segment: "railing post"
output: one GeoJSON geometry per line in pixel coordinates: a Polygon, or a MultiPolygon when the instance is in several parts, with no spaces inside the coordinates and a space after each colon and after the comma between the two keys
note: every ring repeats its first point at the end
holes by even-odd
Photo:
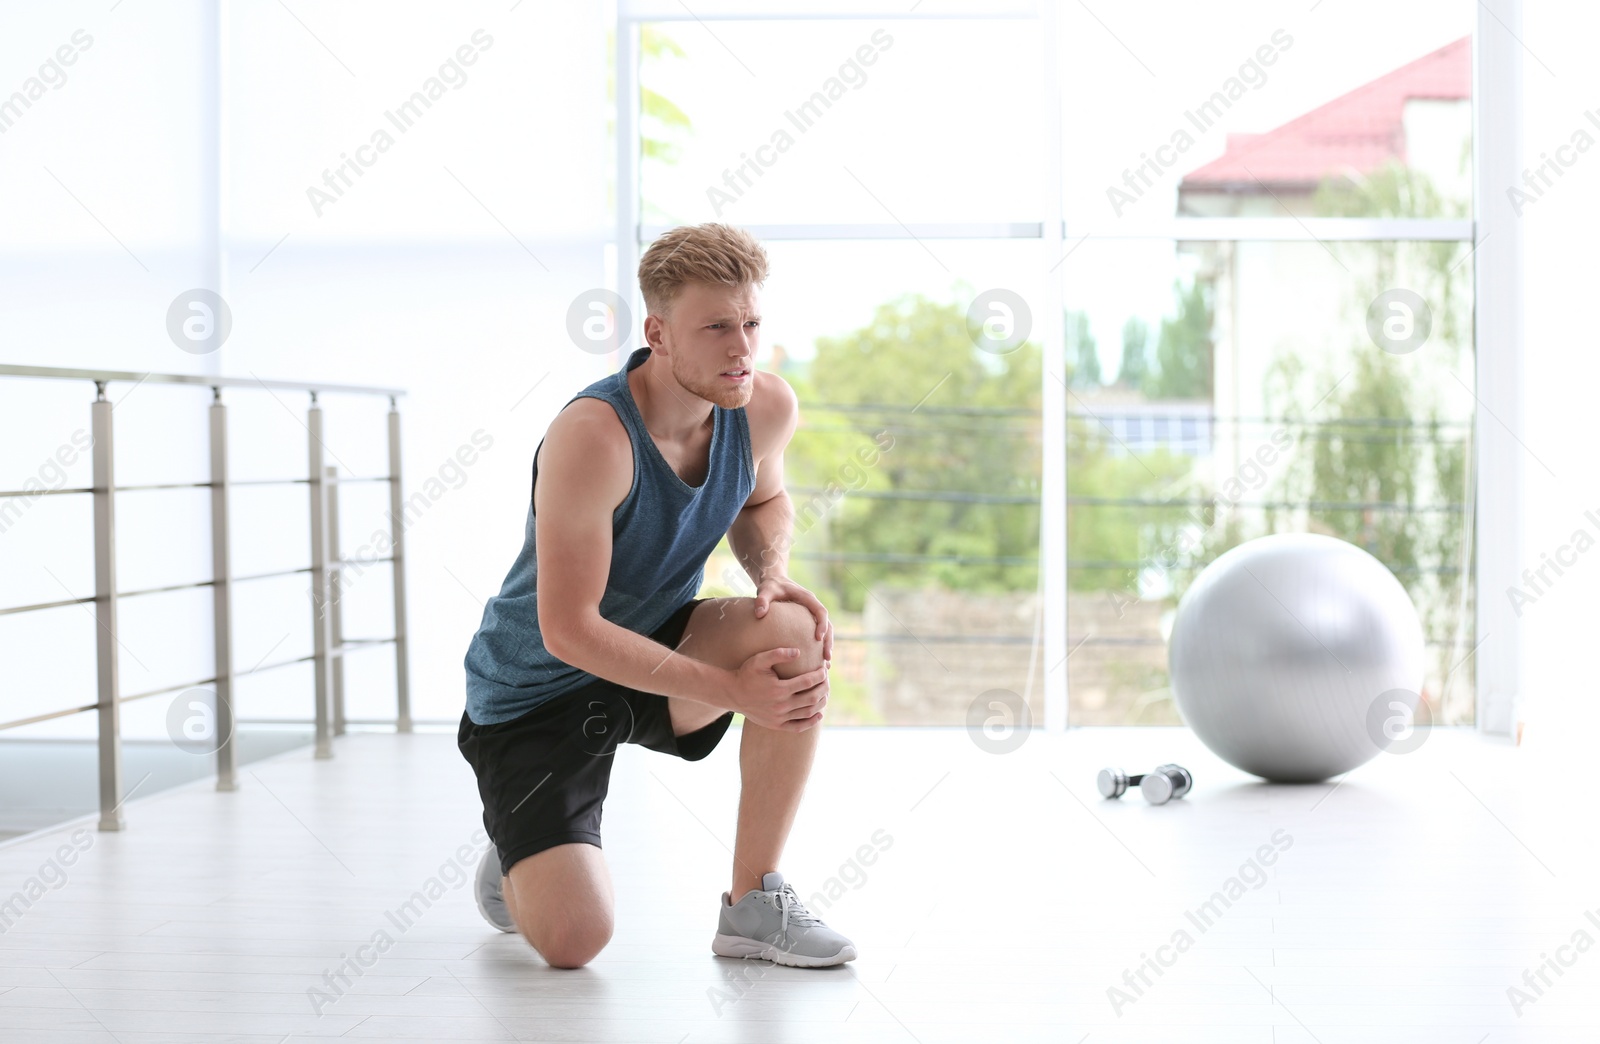
{"type": "Polygon", "coordinates": [[[307,416],[308,437],[312,615],[315,704],[315,758],[331,758],[333,754],[330,729],[330,663],[327,612],[328,595],[327,520],[324,479],[323,414],[313,390],[307,416]]]}
{"type": "Polygon", "coordinates": [[[120,739],[118,646],[117,639],[117,589],[114,517],[113,403],[105,398],[106,381],[95,381],[97,396],[91,407],[93,443],[93,510],[96,588],[95,604],[98,706],[98,756],[100,817],[98,827],[101,831],[120,831],[124,825],[120,809],[122,770],[120,739]]]}
{"type": "Polygon", "coordinates": [[[214,652],[215,669],[214,722],[219,745],[216,750],[217,789],[222,792],[237,790],[234,719],[232,703],[234,676],[231,643],[231,571],[227,452],[227,410],[220,397],[220,386],[213,386],[214,400],[209,411],[211,474],[211,506],[213,577],[214,652]]]}
{"type": "Polygon", "coordinates": [[[339,536],[339,501],[338,470],[336,466],[330,465],[325,467],[329,564],[329,634],[331,653],[332,731],[335,736],[344,735],[346,730],[345,699],[345,667],[342,620],[342,597],[344,593],[344,575],[339,536]]]}
{"type": "Polygon", "coordinates": [[[393,595],[397,696],[397,732],[407,733],[413,730],[409,689],[404,542],[405,519],[401,474],[400,418],[395,398],[391,396],[388,417],[390,516],[392,535],[393,595]]]}

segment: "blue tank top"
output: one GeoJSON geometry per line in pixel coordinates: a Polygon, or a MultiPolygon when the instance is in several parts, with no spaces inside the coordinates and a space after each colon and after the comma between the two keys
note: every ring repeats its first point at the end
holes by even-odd
{"type": "MultiPolygon", "coordinates": [[[[713,426],[707,475],[700,486],[690,486],[671,468],[646,430],[626,376],[652,353],[649,347],[636,349],[618,372],[593,383],[572,398],[594,397],[610,402],[628,432],[633,448],[633,483],[628,495],[613,512],[611,569],[598,611],[605,620],[637,633],[649,635],[701,590],[706,562],[755,488],[755,471],[746,411],[712,406],[713,426]]],[[[523,547],[497,595],[489,599],[465,656],[467,713],[473,722],[484,725],[508,721],[551,699],[595,680],[595,676],[557,659],[543,645],[537,613],[537,573],[534,505],[530,496],[523,547]]],[[[532,484],[538,483],[536,450],[532,484]]]]}

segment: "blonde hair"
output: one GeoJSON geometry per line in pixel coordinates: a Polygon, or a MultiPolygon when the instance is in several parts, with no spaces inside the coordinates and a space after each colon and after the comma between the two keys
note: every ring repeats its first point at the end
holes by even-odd
{"type": "Polygon", "coordinates": [[[762,245],[744,229],[720,223],[676,226],[653,241],[641,258],[638,273],[640,289],[648,312],[665,317],[685,284],[696,282],[722,285],[736,288],[764,283],[769,271],[768,258],[762,245]]]}

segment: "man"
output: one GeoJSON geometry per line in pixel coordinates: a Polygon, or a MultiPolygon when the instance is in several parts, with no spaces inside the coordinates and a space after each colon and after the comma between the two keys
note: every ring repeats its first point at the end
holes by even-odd
{"type": "Polygon", "coordinates": [[[601,814],[616,746],[628,741],[693,761],[708,756],[739,711],[741,786],[731,888],[722,895],[712,952],[804,967],[832,966],[855,958],[854,945],[807,911],[776,868],[812,763],[827,696],[833,632],[823,604],[786,575],[794,508],[784,488],[783,452],[799,421],[796,394],[780,376],[754,370],[760,323],[758,291],[769,273],[765,251],[749,233],[722,224],[676,227],[649,246],[639,266],[647,346],[636,350],[618,373],[596,382],[565,404],[536,450],[524,546],[497,596],[489,601],[465,659],[468,695],[457,743],[476,773],[491,845],[477,873],[479,911],[502,932],[519,931],[552,967],[580,967],[593,958],[613,935],[613,891],[600,844],[601,814]],[[697,599],[706,560],[724,535],[757,586],[752,598],[697,599]]]}

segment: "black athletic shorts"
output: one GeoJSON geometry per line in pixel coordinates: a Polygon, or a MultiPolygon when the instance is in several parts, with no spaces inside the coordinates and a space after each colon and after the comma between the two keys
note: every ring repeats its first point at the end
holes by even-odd
{"type": "MultiPolygon", "coordinates": [[[[703,759],[717,746],[733,718],[732,710],[700,729],[680,737],[674,736],[666,696],[632,689],[598,678],[574,690],[553,697],[518,717],[501,723],[479,726],[464,711],[458,731],[458,747],[475,772],[482,801],[484,828],[498,851],[503,873],[522,859],[559,844],[582,842],[600,846],[602,809],[615,752],[619,743],[633,743],[692,761],[703,759]]],[[[682,606],[649,638],[670,648],[677,647],[695,605],[706,599],[695,599],[682,606]]]]}

